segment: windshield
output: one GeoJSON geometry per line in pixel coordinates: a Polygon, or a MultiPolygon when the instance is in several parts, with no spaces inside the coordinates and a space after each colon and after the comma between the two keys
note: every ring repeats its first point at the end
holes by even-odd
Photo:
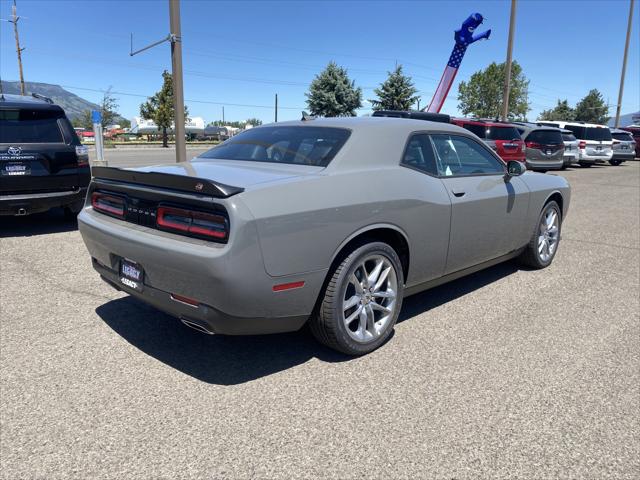
{"type": "Polygon", "coordinates": [[[617,140],[622,141],[633,141],[633,136],[629,133],[612,133],[612,137],[617,140]]]}
{"type": "Polygon", "coordinates": [[[547,145],[554,144],[563,144],[562,137],[560,131],[556,130],[534,130],[526,138],[527,142],[535,142],[541,144],[547,145]]]}
{"type": "Polygon", "coordinates": [[[61,112],[46,110],[0,110],[0,143],[63,143],[62,133],[57,120],[62,116],[61,112]]]}
{"type": "Polygon", "coordinates": [[[612,141],[612,136],[610,131],[608,128],[590,127],[586,127],[586,133],[585,140],[600,141],[612,141]]]}
{"type": "Polygon", "coordinates": [[[492,126],[487,131],[487,138],[493,140],[520,140],[520,135],[515,127],[498,127],[492,126]]]}
{"type": "Polygon", "coordinates": [[[275,126],[254,128],[235,136],[198,157],[203,158],[265,162],[319,166],[326,167],[350,136],[350,131],[342,128],[324,127],[275,126]]]}

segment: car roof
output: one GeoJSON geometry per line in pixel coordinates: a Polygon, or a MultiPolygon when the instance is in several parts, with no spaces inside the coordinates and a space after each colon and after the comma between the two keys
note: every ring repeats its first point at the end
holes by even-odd
{"type": "Polygon", "coordinates": [[[46,97],[33,94],[30,96],[25,95],[1,94],[0,97],[0,108],[22,108],[56,110],[62,111],[62,108],[58,105],[54,104],[52,100],[46,97]]]}
{"type": "Polygon", "coordinates": [[[590,127],[605,128],[609,128],[605,125],[583,122],[569,121],[565,121],[545,120],[541,120],[540,123],[544,122],[548,123],[552,123],[559,124],[561,128],[567,125],[576,126],[590,127]]]}
{"type": "Polygon", "coordinates": [[[612,134],[613,133],[622,133],[631,134],[631,132],[630,131],[617,128],[610,128],[612,134]]]}
{"type": "Polygon", "coordinates": [[[448,132],[462,133],[468,135],[468,131],[453,124],[408,118],[386,117],[324,117],[305,120],[289,121],[267,124],[255,128],[283,126],[318,127],[324,127],[345,128],[355,131],[376,130],[380,128],[388,129],[391,133],[394,131],[402,132],[426,130],[448,132]]]}
{"type": "Polygon", "coordinates": [[[451,122],[461,122],[468,123],[476,125],[483,125],[493,127],[512,127],[515,125],[511,122],[505,122],[497,120],[489,119],[478,118],[474,118],[454,117],[451,122]]]}

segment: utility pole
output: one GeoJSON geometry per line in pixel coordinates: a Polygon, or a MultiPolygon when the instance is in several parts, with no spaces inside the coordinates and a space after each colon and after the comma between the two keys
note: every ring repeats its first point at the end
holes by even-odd
{"type": "Polygon", "coordinates": [[[632,27],[632,21],[634,5],[634,0],[630,0],[630,6],[628,20],[628,24],[626,36],[626,40],[623,58],[623,62],[620,83],[618,99],[616,109],[615,128],[619,128],[620,124],[620,120],[621,108],[624,86],[624,80],[626,72],[626,68],[629,44],[630,40],[630,36],[632,27]]]}
{"type": "Polygon", "coordinates": [[[224,127],[225,121],[225,109],[223,105],[222,108],[222,121],[224,127]]]}
{"type": "Polygon", "coordinates": [[[508,114],[511,74],[512,58],[513,40],[515,28],[516,6],[516,0],[511,0],[511,5],[510,20],[508,42],[506,63],[505,70],[505,80],[503,93],[503,97],[502,120],[506,122],[508,114]]]}
{"type": "Polygon", "coordinates": [[[275,123],[279,122],[278,121],[278,95],[276,92],[275,97],[275,123]]]}
{"type": "Polygon", "coordinates": [[[169,0],[170,20],[171,53],[172,59],[173,94],[174,104],[174,126],[176,153],[176,162],[186,162],[185,124],[183,82],[182,55],[181,30],[180,13],[180,0],[169,0]]]}
{"type": "Polygon", "coordinates": [[[14,0],[12,8],[12,18],[9,22],[14,24],[14,30],[18,63],[19,67],[20,87],[21,95],[25,95],[25,90],[22,61],[21,52],[25,49],[20,47],[18,28],[18,21],[20,18],[17,14],[16,0],[14,0]]]}

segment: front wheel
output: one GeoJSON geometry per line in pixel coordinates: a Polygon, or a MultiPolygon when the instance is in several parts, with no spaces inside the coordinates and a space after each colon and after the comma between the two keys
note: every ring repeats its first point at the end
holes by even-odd
{"type": "Polygon", "coordinates": [[[372,241],[353,250],[333,271],[325,289],[319,308],[310,321],[310,328],[317,340],[329,347],[349,355],[363,355],[376,349],[390,337],[402,306],[404,279],[400,260],[395,250],[386,243],[372,241]]]}
{"type": "Polygon", "coordinates": [[[560,206],[554,201],[550,201],[543,209],[540,215],[531,239],[521,256],[521,262],[530,267],[537,269],[545,268],[551,264],[556,253],[560,241],[561,225],[562,220],[560,206]]]}

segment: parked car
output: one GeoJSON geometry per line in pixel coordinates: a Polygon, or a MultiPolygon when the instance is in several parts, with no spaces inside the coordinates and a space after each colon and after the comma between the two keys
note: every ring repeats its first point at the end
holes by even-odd
{"type": "Polygon", "coordinates": [[[525,162],[525,144],[514,124],[482,119],[452,118],[451,122],[470,131],[479,137],[505,161],[513,160],[525,162]]]}
{"type": "Polygon", "coordinates": [[[568,130],[561,130],[562,137],[565,148],[564,152],[563,161],[563,169],[565,169],[573,164],[579,164],[579,142],[574,135],[572,131],[568,130]]]}
{"type": "Polygon", "coordinates": [[[87,147],[81,144],[72,126],[61,107],[55,104],[49,99],[40,95],[26,96],[3,94],[0,98],[0,215],[24,215],[46,211],[54,207],[63,207],[68,216],[74,216],[83,206],[90,177],[90,172],[87,147]]]}
{"type": "Polygon", "coordinates": [[[318,341],[350,355],[366,354],[383,344],[390,336],[405,297],[516,256],[536,269],[550,265],[559,245],[562,221],[567,215],[571,190],[565,178],[528,172],[520,161],[504,162],[473,134],[449,123],[400,118],[359,117],[285,122],[250,129],[186,163],[131,169],[96,167],[85,207],[79,216],[79,228],[96,270],[108,284],[182,320],[187,325],[206,333],[255,334],[295,331],[308,322],[318,341]]]}
{"type": "Polygon", "coordinates": [[[521,136],[525,143],[525,152],[527,168],[540,171],[556,170],[564,168],[564,154],[565,148],[561,130],[557,128],[549,127],[526,122],[515,122],[516,126],[521,136]]]}
{"type": "Polygon", "coordinates": [[[635,150],[635,158],[640,158],[640,126],[635,125],[631,125],[626,127],[623,127],[620,129],[631,133],[636,143],[635,150]]]}
{"type": "Polygon", "coordinates": [[[636,142],[632,134],[626,130],[618,129],[611,129],[613,140],[612,151],[613,149],[613,155],[611,161],[612,165],[618,165],[623,162],[629,160],[633,160],[635,156],[636,146],[636,142]]]}
{"type": "Polygon", "coordinates": [[[613,154],[612,147],[613,142],[610,130],[607,126],[602,125],[579,122],[549,121],[540,121],[539,124],[570,130],[579,141],[579,147],[580,157],[579,164],[585,167],[589,167],[597,162],[611,162],[613,154]]]}

